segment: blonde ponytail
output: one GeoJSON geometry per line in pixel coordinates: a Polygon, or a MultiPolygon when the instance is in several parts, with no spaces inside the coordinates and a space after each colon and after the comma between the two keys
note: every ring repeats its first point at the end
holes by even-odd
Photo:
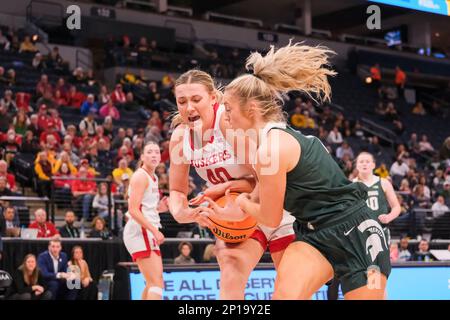
{"type": "Polygon", "coordinates": [[[252,99],[259,102],[262,115],[266,120],[278,120],[283,118],[281,110],[281,103],[284,94],[294,90],[303,92],[317,102],[329,101],[331,96],[331,88],[326,77],[336,75],[336,72],[332,70],[328,67],[330,55],[336,52],[322,46],[313,47],[290,41],[288,45],[276,50],[273,45],[265,56],[255,51],[247,58],[246,65],[247,70],[251,70],[253,74],[242,75],[231,82],[224,90],[232,90],[240,99],[241,106],[245,105],[248,100],[252,99]]]}

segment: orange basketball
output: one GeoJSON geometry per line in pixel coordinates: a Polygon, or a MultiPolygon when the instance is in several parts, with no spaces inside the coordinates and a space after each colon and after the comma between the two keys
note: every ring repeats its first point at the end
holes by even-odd
{"type": "MultiPolygon", "coordinates": [[[[216,237],[228,243],[238,243],[244,241],[249,238],[256,228],[257,224],[256,220],[252,216],[248,215],[244,220],[240,221],[226,221],[217,219],[213,219],[209,218],[214,225],[214,226],[211,230],[216,237]]],[[[226,203],[226,196],[224,196],[215,201],[219,206],[224,207],[226,203]]],[[[234,200],[240,193],[233,193],[233,192],[229,194],[234,200]]]]}

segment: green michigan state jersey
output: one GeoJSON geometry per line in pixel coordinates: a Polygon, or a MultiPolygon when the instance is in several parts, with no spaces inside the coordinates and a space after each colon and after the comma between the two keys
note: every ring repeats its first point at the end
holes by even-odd
{"type": "Polygon", "coordinates": [[[341,169],[318,138],[313,136],[305,136],[300,132],[285,126],[274,124],[268,124],[269,130],[274,128],[282,130],[291,135],[298,141],[301,147],[301,153],[299,161],[295,167],[287,174],[287,179],[284,205],[284,209],[291,213],[299,221],[305,223],[320,224],[342,218],[345,216],[362,209],[366,209],[367,188],[364,184],[357,182],[352,182],[348,180],[341,169]]]}
{"type": "MultiPolygon", "coordinates": [[[[376,177],[377,181],[370,186],[368,186],[368,197],[366,202],[368,207],[372,210],[378,215],[384,214],[388,214],[390,211],[388,207],[388,202],[385,195],[381,182],[381,177],[376,177]]],[[[358,181],[362,183],[359,179],[354,181],[358,181]]]]}

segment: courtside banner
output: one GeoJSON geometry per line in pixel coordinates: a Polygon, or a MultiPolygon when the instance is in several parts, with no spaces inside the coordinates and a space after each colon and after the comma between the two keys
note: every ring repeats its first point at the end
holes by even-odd
{"type": "MultiPolygon", "coordinates": [[[[395,300],[450,300],[450,266],[438,267],[414,266],[416,267],[393,267],[387,286],[387,293],[388,299],[395,300]]],[[[163,299],[168,300],[215,300],[219,299],[219,288],[220,272],[215,270],[191,271],[173,271],[164,273],[165,287],[163,299]]],[[[245,293],[245,300],[271,300],[273,291],[276,273],[274,269],[270,270],[254,270],[248,280],[245,293]]],[[[138,272],[130,272],[130,287],[132,300],[138,300],[144,288],[144,281],[142,275],[138,272]]],[[[327,286],[323,286],[312,298],[312,300],[327,300],[327,286]]],[[[343,299],[342,293],[339,289],[339,299],[343,299]]]]}

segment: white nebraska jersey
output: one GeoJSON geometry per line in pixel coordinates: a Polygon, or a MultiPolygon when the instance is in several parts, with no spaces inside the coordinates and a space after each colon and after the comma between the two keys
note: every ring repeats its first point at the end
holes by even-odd
{"type": "Polygon", "coordinates": [[[232,146],[226,140],[220,129],[220,120],[225,109],[224,105],[215,104],[214,109],[213,133],[210,141],[202,148],[193,150],[193,143],[191,133],[189,128],[185,128],[183,140],[183,155],[196,170],[199,176],[207,182],[207,186],[223,183],[230,180],[239,179],[253,174],[249,168],[242,164],[237,164],[236,158],[232,146]]]}
{"type": "MultiPolygon", "coordinates": [[[[137,170],[143,170],[146,174],[148,178],[149,184],[144,193],[140,207],[141,211],[148,221],[152,223],[156,227],[161,228],[160,219],[157,209],[158,204],[160,199],[159,193],[158,182],[158,177],[155,175],[150,175],[144,168],[140,168],[137,170]]],[[[131,194],[133,192],[131,186],[128,189],[128,198],[131,194]]],[[[127,215],[132,219],[131,215],[127,215]]]]}

